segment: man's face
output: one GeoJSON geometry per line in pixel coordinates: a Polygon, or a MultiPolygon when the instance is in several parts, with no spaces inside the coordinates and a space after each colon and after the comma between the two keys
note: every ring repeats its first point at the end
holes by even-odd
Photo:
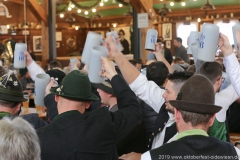
{"type": "Polygon", "coordinates": [[[124,37],[124,36],[123,32],[119,32],[119,36],[122,40],[124,37]]]}
{"type": "Polygon", "coordinates": [[[108,101],[109,94],[100,89],[97,89],[97,90],[99,94],[101,99],[101,103],[106,104],[104,105],[109,105],[107,99],[108,101]]]}
{"type": "Polygon", "coordinates": [[[174,40],[174,45],[175,47],[179,47],[179,42],[176,40],[174,40]]]}
{"type": "Polygon", "coordinates": [[[165,100],[166,109],[171,113],[174,113],[174,107],[170,105],[169,101],[172,100],[176,100],[178,92],[177,94],[176,92],[173,88],[174,83],[168,80],[167,84],[166,85],[164,94],[162,96],[165,100]]]}
{"type": "Polygon", "coordinates": [[[136,67],[140,72],[142,65],[143,64],[138,63],[137,62],[136,67]]]}
{"type": "Polygon", "coordinates": [[[162,50],[164,45],[162,42],[158,42],[160,50],[162,50]]]}

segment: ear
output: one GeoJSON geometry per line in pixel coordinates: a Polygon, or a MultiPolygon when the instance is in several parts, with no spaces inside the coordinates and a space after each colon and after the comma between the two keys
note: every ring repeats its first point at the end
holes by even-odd
{"type": "Polygon", "coordinates": [[[90,106],[91,102],[85,102],[85,109],[88,109],[90,106]]]}
{"type": "Polygon", "coordinates": [[[58,102],[59,100],[59,96],[57,95],[55,95],[55,101],[58,102]]]}
{"type": "Polygon", "coordinates": [[[210,119],[208,123],[208,125],[210,128],[213,124],[215,119],[216,114],[214,114],[210,119]]]}
{"type": "Polygon", "coordinates": [[[180,111],[179,113],[179,109],[178,111],[174,106],[174,114],[175,122],[178,123],[179,123],[181,116],[182,118],[180,111]]]}
{"type": "Polygon", "coordinates": [[[21,113],[19,112],[21,109],[21,104],[23,103],[18,103],[13,109],[14,114],[15,116],[18,112],[21,113]]]}

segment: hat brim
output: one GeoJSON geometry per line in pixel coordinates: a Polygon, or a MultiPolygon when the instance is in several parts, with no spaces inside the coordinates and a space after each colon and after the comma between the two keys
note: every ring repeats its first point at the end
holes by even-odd
{"type": "Polygon", "coordinates": [[[91,93],[91,96],[87,97],[83,97],[85,98],[81,97],[68,95],[66,95],[58,94],[60,93],[56,91],[59,86],[55,87],[52,87],[50,90],[50,92],[56,95],[60,95],[59,96],[74,100],[81,101],[95,101],[100,99],[95,95],[96,94],[91,93]]]}
{"type": "Polygon", "coordinates": [[[171,105],[179,110],[191,112],[195,113],[208,114],[213,114],[219,112],[222,108],[222,107],[214,105],[205,104],[189,102],[184,101],[180,100],[172,100],[168,102],[171,104],[171,105]]]}
{"type": "Polygon", "coordinates": [[[0,93],[0,99],[3,100],[13,102],[24,102],[29,100],[23,97],[15,96],[14,96],[4,93],[0,93]]]}
{"type": "Polygon", "coordinates": [[[112,88],[110,88],[101,83],[92,83],[93,87],[98,88],[96,89],[100,89],[105,92],[110,94],[115,95],[112,88]]]}

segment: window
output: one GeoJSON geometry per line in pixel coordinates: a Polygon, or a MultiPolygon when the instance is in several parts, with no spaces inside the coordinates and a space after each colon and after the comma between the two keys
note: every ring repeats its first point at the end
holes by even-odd
{"type": "Polygon", "coordinates": [[[219,25],[219,28],[220,32],[227,36],[229,38],[230,44],[234,44],[232,29],[233,26],[238,23],[238,20],[230,20],[230,22],[228,23],[223,23],[222,20],[217,20],[219,21],[214,21],[214,25],[215,23],[218,27],[219,25]]]}
{"type": "Polygon", "coordinates": [[[177,38],[178,37],[182,38],[182,45],[185,47],[187,47],[187,42],[188,36],[189,36],[191,31],[197,31],[197,22],[191,22],[190,25],[186,25],[181,22],[182,23],[176,23],[177,34],[177,38]]]}

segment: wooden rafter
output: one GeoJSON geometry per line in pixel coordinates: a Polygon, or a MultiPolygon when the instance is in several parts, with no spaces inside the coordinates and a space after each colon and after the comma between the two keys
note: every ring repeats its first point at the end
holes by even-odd
{"type": "Polygon", "coordinates": [[[36,13],[39,18],[40,16],[40,18],[44,23],[47,27],[48,23],[48,16],[47,14],[41,5],[35,0],[28,0],[29,5],[31,6],[30,9],[31,11],[32,9],[33,13],[36,13]]]}

